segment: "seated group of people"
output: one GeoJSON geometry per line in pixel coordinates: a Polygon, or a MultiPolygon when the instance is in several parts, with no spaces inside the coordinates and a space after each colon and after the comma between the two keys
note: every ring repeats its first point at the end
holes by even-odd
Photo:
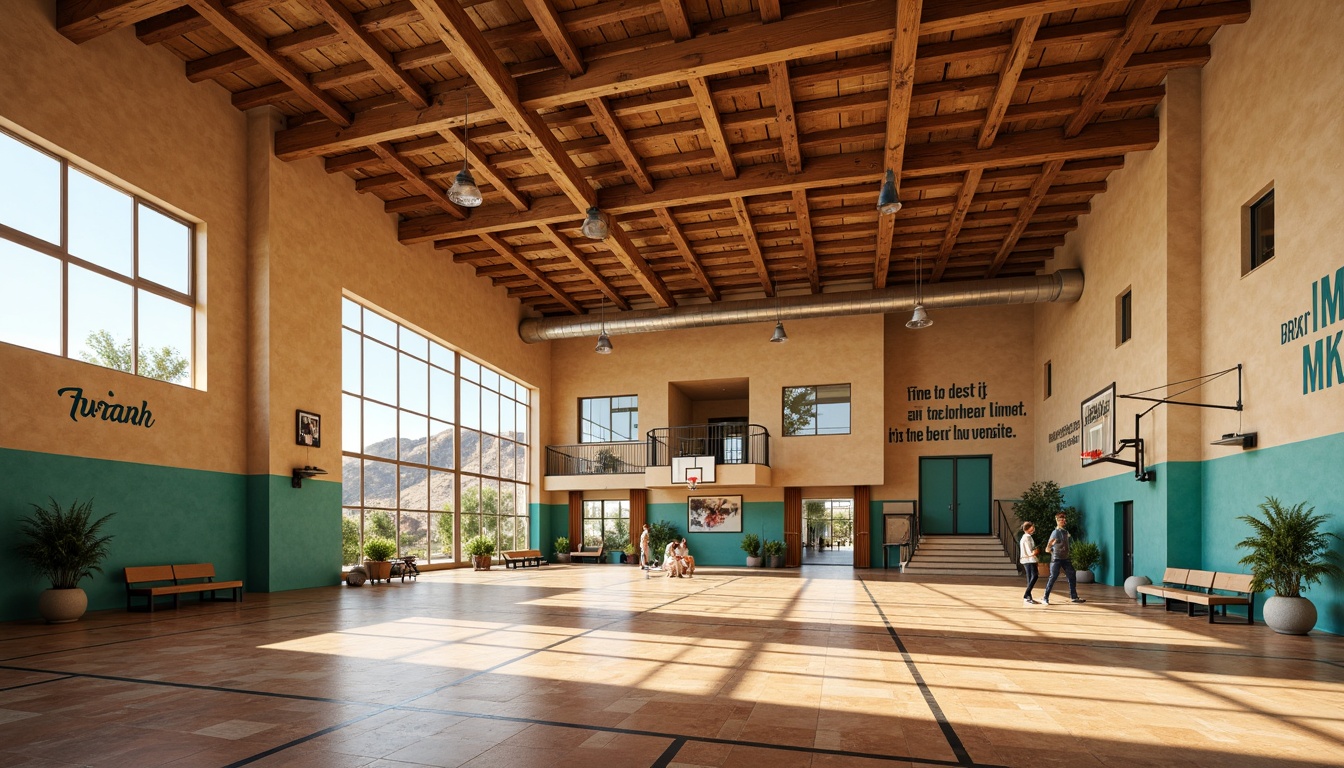
{"type": "Polygon", "coordinates": [[[668,577],[691,577],[695,569],[694,558],[689,555],[687,540],[683,537],[680,541],[674,540],[670,542],[665,549],[664,568],[668,577]]]}

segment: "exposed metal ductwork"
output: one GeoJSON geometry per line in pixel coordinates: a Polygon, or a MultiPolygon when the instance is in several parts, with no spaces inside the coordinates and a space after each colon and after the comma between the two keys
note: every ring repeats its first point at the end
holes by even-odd
{"type": "MultiPolygon", "coordinates": [[[[529,343],[570,338],[595,337],[603,330],[611,336],[723,325],[772,322],[777,318],[791,320],[911,311],[915,305],[915,286],[890,289],[806,295],[682,306],[671,309],[637,310],[597,316],[538,318],[522,320],[519,327],[520,338],[529,343]]],[[[997,305],[1010,305],[1077,301],[1085,288],[1082,270],[1064,269],[1048,275],[926,285],[922,289],[922,305],[929,309],[997,305]]]]}

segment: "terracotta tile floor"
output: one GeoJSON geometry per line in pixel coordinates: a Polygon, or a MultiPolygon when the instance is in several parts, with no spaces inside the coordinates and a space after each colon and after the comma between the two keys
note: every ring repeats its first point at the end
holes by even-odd
{"type": "Polygon", "coordinates": [[[607,768],[662,766],[877,768],[881,766],[1344,766],[1344,637],[1280,637],[1261,625],[1217,625],[1133,603],[1118,588],[1084,585],[1085,605],[1022,607],[1018,581],[925,577],[920,583],[895,574],[836,568],[777,571],[702,568],[693,579],[646,578],[635,568],[589,565],[520,571],[436,572],[411,583],[250,595],[243,604],[190,605],[149,615],[103,610],[64,628],[32,623],[0,624],[0,766],[309,766],[324,768],[416,766],[607,768]]]}

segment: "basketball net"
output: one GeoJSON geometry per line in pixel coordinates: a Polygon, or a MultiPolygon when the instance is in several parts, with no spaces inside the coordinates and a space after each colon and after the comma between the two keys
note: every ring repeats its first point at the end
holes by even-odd
{"type": "Polygon", "coordinates": [[[696,489],[700,477],[694,473],[688,473],[686,477],[687,488],[692,491],[696,489]]]}

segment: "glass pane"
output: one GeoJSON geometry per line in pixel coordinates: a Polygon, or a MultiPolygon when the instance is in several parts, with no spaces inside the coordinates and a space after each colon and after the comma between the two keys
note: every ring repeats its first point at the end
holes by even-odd
{"type": "Polygon", "coordinates": [[[364,395],[394,405],[397,400],[396,373],[396,352],[387,346],[366,338],[364,342],[364,395]]]}
{"type": "Polygon", "coordinates": [[[487,538],[495,541],[497,553],[499,549],[498,529],[499,525],[499,518],[494,515],[482,514],[480,520],[481,530],[481,534],[487,538]]]}
{"type": "Polygon", "coordinates": [[[133,218],[133,198],[126,194],[72,167],[69,174],[69,200],[68,223],[69,252],[73,255],[127,276],[132,276],[133,218]]]}
{"type": "Polygon", "coordinates": [[[375,536],[396,542],[396,514],[394,510],[370,509],[365,511],[365,525],[364,536],[365,540],[375,536]]]}
{"type": "Polygon", "coordinates": [[[60,245],[61,183],[61,166],[58,160],[0,131],[0,223],[44,240],[55,245],[60,245]]]}
{"type": "Polygon", "coordinates": [[[460,418],[462,426],[474,429],[479,429],[481,425],[480,410],[480,388],[476,385],[464,380],[461,384],[460,418]]]}
{"type": "Polygon", "coordinates": [[[502,482],[499,485],[499,493],[498,510],[500,515],[511,516],[516,514],[516,500],[515,487],[514,483],[502,482]]]}
{"type": "Polygon", "coordinates": [[[500,435],[514,440],[516,436],[515,429],[515,404],[510,400],[500,397],[499,422],[499,427],[496,432],[500,435]]]}
{"type": "Polygon", "coordinates": [[[142,376],[178,384],[190,385],[191,379],[192,327],[192,307],[140,289],[137,302],[139,311],[138,336],[139,345],[137,373],[142,376]]]}
{"type": "Polygon", "coordinates": [[[362,431],[361,402],[359,398],[349,395],[342,395],[342,450],[361,454],[363,445],[361,438],[362,431]]]}
{"type": "Polygon", "coordinates": [[[523,385],[519,384],[517,387],[515,394],[515,399],[520,403],[526,405],[529,401],[529,391],[523,385]]]}
{"type": "Polygon", "coordinates": [[[522,443],[528,443],[529,413],[529,409],[526,405],[518,404],[515,408],[515,439],[522,443]]]}
{"type": "Polygon", "coordinates": [[[400,400],[398,404],[401,408],[422,413],[428,413],[429,394],[428,389],[428,365],[404,353],[400,357],[400,400]]]}
{"type": "Polygon", "coordinates": [[[361,394],[361,374],[362,370],[361,351],[361,337],[353,331],[347,329],[342,331],[342,390],[356,394],[361,394]]]}
{"type": "MultiPolygon", "coordinates": [[[[396,506],[397,469],[395,464],[380,461],[364,460],[364,506],[369,507],[381,507],[392,508],[396,506]]],[[[387,537],[392,538],[389,532],[387,537]]]]}
{"type": "Polygon", "coordinates": [[[362,460],[355,458],[343,457],[342,464],[342,506],[362,506],[362,482],[360,470],[362,460]]]}
{"type": "Polygon", "coordinates": [[[399,410],[400,420],[400,457],[402,461],[420,464],[428,463],[428,421],[426,417],[399,410]]]}
{"type": "Polygon", "coordinates": [[[510,550],[516,549],[514,541],[515,533],[514,522],[514,518],[510,517],[499,517],[499,536],[501,549],[510,550]]]}
{"type": "Polygon", "coordinates": [[[462,441],[459,466],[465,472],[480,473],[481,460],[480,455],[480,445],[482,437],[480,433],[473,430],[461,429],[461,437],[462,441]]]}
{"type": "MultiPolygon", "coordinates": [[[[61,315],[62,311],[61,266],[58,260],[0,238],[0,341],[55,354],[61,354],[61,315]]],[[[0,201],[3,201],[4,184],[0,181],[0,201]]],[[[5,169],[0,164],[0,179],[4,179],[5,169]]],[[[0,145],[8,138],[0,132],[0,145]]]]}
{"type": "Polygon", "coordinates": [[[499,440],[499,470],[498,474],[505,479],[513,479],[515,476],[515,459],[514,452],[515,444],[510,441],[504,440],[499,440]]]}
{"type": "Polygon", "coordinates": [[[528,450],[525,445],[517,444],[515,447],[516,462],[515,460],[515,478],[526,481],[528,478],[528,469],[527,460],[528,450]]]}
{"type": "Polygon", "coordinates": [[[181,293],[190,292],[191,230],[186,224],[143,204],[138,204],[138,272],[139,276],[181,293]]]}
{"type": "Polygon", "coordinates": [[[783,431],[785,435],[814,434],[816,413],[815,390],[811,387],[790,387],[783,390],[783,431]]]}
{"type": "Polygon", "coordinates": [[[448,472],[430,471],[429,476],[430,487],[429,508],[433,511],[453,512],[454,508],[454,490],[455,474],[448,472]]]}
{"type": "Polygon", "coordinates": [[[602,518],[603,502],[599,500],[584,500],[582,507],[582,514],[585,519],[594,518],[602,518]]]}
{"type": "Polygon", "coordinates": [[[362,309],[359,304],[347,298],[342,297],[342,325],[356,331],[360,331],[362,327],[361,322],[361,315],[362,309]]]}
{"type": "Polygon", "coordinates": [[[433,563],[453,561],[454,542],[453,532],[454,516],[450,514],[438,513],[430,513],[429,518],[430,522],[428,562],[433,563]]]}
{"type": "Polygon", "coordinates": [[[455,466],[455,433],[452,425],[437,421],[431,420],[428,464],[438,467],[451,468],[455,466]]]}
{"type": "Polygon", "coordinates": [[[429,508],[428,492],[428,471],[424,469],[402,465],[400,469],[400,481],[399,502],[401,509],[420,510],[425,510],[429,508]]]}
{"type": "Polygon", "coordinates": [[[462,358],[460,374],[465,380],[476,382],[480,382],[481,366],[470,359],[462,358]]]}
{"type": "Polygon", "coordinates": [[[343,565],[352,565],[359,564],[362,560],[362,543],[360,537],[360,530],[361,509],[344,509],[342,513],[342,559],[343,565]]]}
{"type": "Polygon", "coordinates": [[[482,433],[480,440],[480,474],[498,477],[499,469],[498,438],[492,435],[482,433]]]}
{"type": "Polygon", "coordinates": [[[526,549],[531,548],[529,532],[530,522],[529,518],[525,517],[518,517],[515,522],[516,542],[516,547],[520,549],[526,549]]]}
{"type": "Polygon", "coordinates": [[[460,499],[461,507],[461,520],[462,538],[464,542],[477,535],[480,531],[480,515],[481,497],[480,482],[478,478],[470,477],[464,477],[460,479],[461,485],[460,499]]]}
{"type": "Polygon", "coordinates": [[[504,376],[500,376],[498,390],[502,397],[513,399],[515,390],[515,383],[510,379],[504,376]]]}
{"type": "Polygon", "coordinates": [[[456,417],[454,410],[454,389],[455,383],[453,374],[432,367],[430,368],[429,399],[430,415],[437,419],[448,422],[453,422],[456,417]]]}
{"type": "Polygon", "coordinates": [[[600,519],[585,519],[583,525],[583,547],[587,549],[595,549],[603,543],[602,524],[602,520],[600,519]]]}
{"type": "Polygon", "coordinates": [[[489,390],[481,390],[481,431],[491,434],[499,434],[499,395],[489,390]]]}
{"type": "Polygon", "coordinates": [[[397,343],[397,324],[369,309],[365,308],[363,313],[364,333],[369,336],[377,339],[395,347],[397,343]]]}
{"type": "Polygon", "coordinates": [[[493,391],[498,392],[499,389],[500,377],[497,372],[487,368],[482,368],[480,381],[482,386],[493,391]]]}
{"type": "Polygon", "coordinates": [[[435,342],[430,342],[430,359],[433,364],[442,368],[450,372],[455,370],[455,353],[451,350],[435,342]]]}
{"type": "Polygon", "coordinates": [[[374,456],[392,459],[396,459],[397,413],[395,409],[364,400],[364,453],[374,456]]]}
{"type": "Polygon", "coordinates": [[[399,326],[399,348],[421,360],[428,360],[428,339],[422,335],[403,326],[399,326]]]}
{"type": "Polygon", "coordinates": [[[68,269],[69,282],[68,301],[68,355],[73,358],[127,372],[132,372],[133,359],[132,346],[132,290],[129,285],[72,265],[68,269]]]}

